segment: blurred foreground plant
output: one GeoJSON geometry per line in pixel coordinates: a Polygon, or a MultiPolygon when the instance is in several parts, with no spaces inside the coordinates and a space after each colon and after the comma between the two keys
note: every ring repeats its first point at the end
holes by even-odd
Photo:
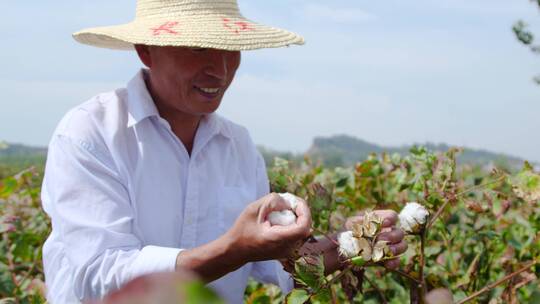
{"type": "Polygon", "coordinates": [[[15,303],[41,303],[45,301],[45,293],[41,249],[44,242],[50,231],[50,223],[48,218],[42,210],[39,196],[40,194],[41,174],[34,169],[31,168],[11,177],[0,180],[0,301],[6,302],[10,299],[15,303]]]}

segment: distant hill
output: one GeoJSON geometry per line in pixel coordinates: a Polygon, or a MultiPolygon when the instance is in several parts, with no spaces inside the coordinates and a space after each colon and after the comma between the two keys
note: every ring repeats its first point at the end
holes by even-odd
{"type": "MultiPolygon", "coordinates": [[[[263,156],[267,165],[272,165],[275,156],[299,162],[303,159],[305,154],[313,160],[322,162],[325,166],[332,167],[341,166],[346,167],[366,159],[370,153],[398,153],[404,155],[408,154],[412,145],[399,147],[386,147],[378,145],[347,135],[339,135],[327,137],[316,137],[311,146],[305,153],[299,154],[278,151],[259,146],[259,150],[263,156]]],[[[17,173],[31,166],[42,168],[45,162],[47,149],[43,147],[34,147],[21,144],[13,144],[0,141],[0,178],[17,173]]],[[[465,148],[458,158],[459,163],[470,163],[488,167],[492,165],[505,166],[514,169],[520,168],[525,160],[513,156],[481,150],[477,150],[465,148]]],[[[451,147],[445,144],[439,144],[427,143],[422,145],[433,151],[446,151],[451,147]]]]}
{"type": "MultiPolygon", "coordinates": [[[[410,149],[413,145],[397,147],[386,147],[374,144],[358,138],[346,135],[338,135],[327,137],[316,137],[313,141],[312,146],[307,150],[305,154],[315,161],[320,161],[326,166],[332,167],[341,166],[351,166],[358,162],[366,159],[370,153],[398,153],[402,155],[408,154],[410,149]]],[[[520,168],[523,164],[524,160],[513,156],[481,150],[464,148],[464,152],[459,155],[458,160],[459,164],[469,163],[483,166],[500,165],[507,166],[513,169],[520,168]]],[[[301,159],[301,156],[288,154],[278,153],[273,155],[267,150],[261,150],[267,162],[272,161],[274,156],[278,156],[290,159],[301,159]]],[[[443,144],[424,143],[426,144],[414,144],[418,146],[424,146],[433,151],[447,151],[451,146],[443,144]]]]}
{"type": "MultiPolygon", "coordinates": [[[[314,160],[321,160],[326,166],[349,166],[367,158],[370,153],[381,153],[385,152],[390,154],[397,153],[404,155],[408,154],[410,149],[413,145],[397,147],[384,147],[347,135],[340,135],[328,137],[319,137],[315,138],[312,145],[306,153],[314,160]]],[[[524,160],[516,157],[504,154],[490,152],[485,150],[479,150],[464,148],[463,152],[458,157],[458,162],[462,164],[467,163],[481,165],[488,165],[495,164],[508,166],[512,168],[520,168],[523,164],[524,160]]],[[[432,151],[446,151],[452,147],[445,144],[424,143],[426,144],[414,144],[418,146],[424,146],[432,151]]]]}
{"type": "Polygon", "coordinates": [[[0,141],[0,178],[15,174],[29,167],[34,166],[40,168],[44,166],[46,157],[47,149],[42,147],[35,147],[19,144],[13,144],[2,141],[0,141]]]}
{"type": "Polygon", "coordinates": [[[0,157],[12,157],[19,156],[17,157],[36,156],[38,155],[43,156],[47,154],[47,148],[41,147],[34,147],[21,144],[14,144],[8,143],[4,141],[0,141],[0,157]]]}

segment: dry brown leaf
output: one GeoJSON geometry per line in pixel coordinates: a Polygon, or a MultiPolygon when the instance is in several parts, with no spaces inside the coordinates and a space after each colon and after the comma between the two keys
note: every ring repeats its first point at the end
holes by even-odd
{"type": "Polygon", "coordinates": [[[372,258],[374,262],[377,262],[381,260],[385,255],[388,251],[387,243],[389,242],[385,241],[378,241],[373,248],[373,254],[372,258]]]}
{"type": "Polygon", "coordinates": [[[366,239],[364,238],[360,238],[359,241],[359,245],[362,256],[362,258],[366,261],[370,261],[372,258],[372,250],[370,242],[366,239]]]}

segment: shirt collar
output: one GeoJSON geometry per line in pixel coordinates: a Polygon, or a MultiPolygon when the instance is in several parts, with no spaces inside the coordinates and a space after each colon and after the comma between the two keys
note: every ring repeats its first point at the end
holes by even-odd
{"type": "Polygon", "coordinates": [[[214,113],[210,113],[203,117],[199,126],[199,130],[202,130],[210,136],[219,134],[224,136],[230,139],[232,136],[231,130],[230,130],[228,125],[225,123],[224,119],[219,116],[218,114],[214,113]]]}
{"type": "MultiPolygon", "coordinates": [[[[156,106],[148,90],[144,79],[146,71],[142,68],[129,82],[127,86],[128,100],[128,118],[127,127],[130,128],[146,118],[154,116],[158,117],[160,116],[156,106]]],[[[214,135],[220,134],[228,138],[232,138],[232,133],[229,127],[221,117],[218,114],[212,113],[211,114],[205,115],[201,121],[197,132],[202,134],[203,138],[210,138],[214,135]]]]}
{"type": "Polygon", "coordinates": [[[148,117],[153,116],[159,116],[159,114],[153,100],[148,91],[144,78],[144,71],[142,68],[130,81],[127,86],[128,98],[128,122],[127,124],[128,128],[133,126],[148,117]]]}

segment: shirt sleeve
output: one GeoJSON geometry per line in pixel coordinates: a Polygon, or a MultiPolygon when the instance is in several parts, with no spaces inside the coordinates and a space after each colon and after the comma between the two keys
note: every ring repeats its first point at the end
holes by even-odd
{"type": "MultiPolygon", "coordinates": [[[[44,252],[44,260],[60,255],[65,255],[73,272],[75,294],[80,300],[101,298],[111,291],[117,289],[132,279],[147,273],[174,271],[177,256],[181,249],[152,246],[142,246],[142,242],[133,232],[134,210],[131,205],[128,192],[125,183],[119,175],[112,158],[106,153],[95,148],[92,144],[60,135],[55,135],[49,147],[48,155],[42,191],[43,206],[51,218],[56,239],[62,245],[53,247],[64,252],[44,252]]],[[[63,278],[52,278],[55,282],[63,278]]]]}
{"type": "MultiPolygon", "coordinates": [[[[274,260],[270,261],[266,261],[254,262],[251,272],[251,276],[256,280],[265,283],[270,283],[279,286],[284,294],[289,293],[294,287],[294,282],[292,276],[284,270],[280,262],[274,260]]],[[[269,193],[270,189],[269,181],[264,160],[261,154],[257,152],[258,157],[257,160],[257,194],[259,198],[269,193]]]]}

